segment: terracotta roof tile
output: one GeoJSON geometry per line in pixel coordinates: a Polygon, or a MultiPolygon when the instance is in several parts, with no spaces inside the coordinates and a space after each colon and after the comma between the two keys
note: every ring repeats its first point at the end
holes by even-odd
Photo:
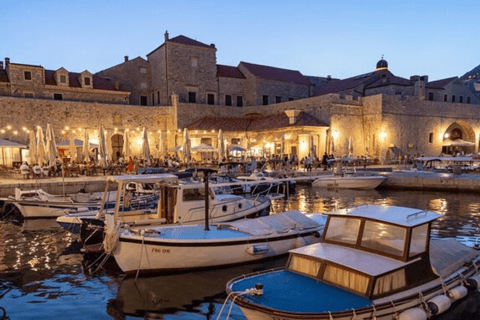
{"type": "Polygon", "coordinates": [[[211,46],[192,39],[182,35],[180,35],[178,36],[173,38],[168,40],[168,41],[181,44],[197,46],[209,48],[215,48],[211,46]]]}
{"type": "Polygon", "coordinates": [[[459,78],[456,76],[454,77],[452,77],[429,82],[426,85],[426,87],[431,88],[444,89],[445,86],[451,82],[459,78]]]}
{"type": "Polygon", "coordinates": [[[222,65],[217,65],[217,76],[222,77],[238,78],[245,79],[244,75],[241,72],[237,67],[222,65]]]}
{"type": "Polygon", "coordinates": [[[295,126],[327,126],[315,117],[305,112],[301,112],[297,117],[296,123],[292,125],[289,124],[289,119],[285,113],[280,113],[272,115],[264,116],[250,117],[246,116],[242,117],[212,117],[208,116],[200,119],[186,126],[190,130],[217,130],[221,129],[225,131],[256,131],[274,129],[295,126]]]}
{"type": "Polygon", "coordinates": [[[239,62],[244,66],[254,75],[261,78],[300,84],[309,85],[309,80],[298,71],[294,70],[283,69],[274,67],[267,66],[254,64],[245,62],[239,62]]]}

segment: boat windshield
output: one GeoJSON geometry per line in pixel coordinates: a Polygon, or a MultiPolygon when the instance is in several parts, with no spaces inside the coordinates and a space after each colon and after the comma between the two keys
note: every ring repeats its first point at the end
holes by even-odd
{"type": "Polygon", "coordinates": [[[349,244],[354,245],[356,244],[361,221],[360,219],[356,218],[335,217],[331,217],[325,236],[325,240],[327,240],[349,244]]]}
{"type": "Polygon", "coordinates": [[[428,224],[424,224],[419,226],[412,229],[412,233],[410,245],[409,256],[410,257],[414,256],[421,253],[425,252],[427,248],[426,248],[428,241],[428,234],[429,236],[428,228],[428,224]]]}
{"type": "Polygon", "coordinates": [[[288,264],[287,269],[315,277],[317,276],[321,266],[321,261],[316,259],[312,259],[304,256],[292,254],[288,264]]]}
{"type": "Polygon", "coordinates": [[[407,232],[406,228],[374,221],[370,221],[366,220],[361,242],[361,246],[367,248],[371,249],[392,255],[402,257],[404,253],[407,232]]]}

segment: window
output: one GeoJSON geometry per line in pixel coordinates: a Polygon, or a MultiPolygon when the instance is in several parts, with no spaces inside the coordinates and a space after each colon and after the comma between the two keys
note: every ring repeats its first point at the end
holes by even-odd
{"type": "Polygon", "coordinates": [[[268,95],[264,95],[262,96],[263,104],[264,105],[268,105],[268,95]]]}
{"type": "Polygon", "coordinates": [[[368,288],[369,282],[369,278],[353,270],[348,270],[344,269],[331,265],[327,265],[324,272],[323,279],[326,281],[362,294],[366,294],[368,288]]]}
{"type": "Polygon", "coordinates": [[[24,93],[24,97],[27,98],[33,98],[34,96],[34,94],[32,93],[24,93]]]}
{"type": "Polygon", "coordinates": [[[232,104],[232,96],[230,95],[225,95],[225,105],[227,106],[231,106],[232,104]]]}
{"type": "Polygon", "coordinates": [[[331,217],[329,223],[326,235],[324,240],[327,240],[344,243],[355,245],[357,241],[358,234],[361,221],[356,218],[347,218],[331,217]]]}
{"type": "Polygon", "coordinates": [[[430,132],[429,135],[429,143],[433,143],[433,132],[430,132]]]}
{"type": "Polygon", "coordinates": [[[60,83],[66,83],[66,75],[60,75],[60,83]]]}
{"type": "Polygon", "coordinates": [[[281,103],[282,99],[280,96],[276,96],[276,103],[281,103]]]}
{"type": "Polygon", "coordinates": [[[459,102],[462,103],[463,103],[463,96],[460,96],[459,98],[459,102]]]}
{"type": "Polygon", "coordinates": [[[232,138],[231,140],[231,144],[234,145],[239,145],[241,141],[241,139],[239,138],[232,138]]]}
{"type": "Polygon", "coordinates": [[[205,189],[203,188],[199,189],[187,189],[183,190],[183,201],[197,201],[202,200],[200,201],[205,201],[205,189]]]}
{"type": "Polygon", "coordinates": [[[91,84],[91,79],[89,77],[85,77],[84,79],[84,83],[86,86],[90,86],[91,84]]]}
{"type": "Polygon", "coordinates": [[[401,269],[391,273],[384,276],[378,278],[376,281],[373,294],[376,295],[387,293],[400,288],[406,286],[406,278],[405,269],[401,269]]]}
{"type": "Polygon", "coordinates": [[[188,92],[188,102],[191,103],[196,103],[196,93],[194,92],[188,92]]]}
{"type": "Polygon", "coordinates": [[[434,99],[433,94],[433,92],[429,92],[429,97],[427,98],[431,101],[435,100],[434,99]]]}
{"type": "Polygon", "coordinates": [[[215,103],[215,95],[213,94],[207,94],[207,103],[210,105],[214,105],[215,103]]]}
{"type": "Polygon", "coordinates": [[[372,221],[366,221],[361,242],[362,247],[371,249],[396,256],[403,256],[406,238],[406,229],[401,227],[378,222],[372,221]]]}
{"type": "Polygon", "coordinates": [[[147,96],[140,96],[140,105],[145,106],[147,106],[147,96]]]}
{"type": "Polygon", "coordinates": [[[142,67],[140,67],[139,70],[140,74],[146,74],[146,68],[142,67]]]}
{"type": "Polygon", "coordinates": [[[24,74],[24,79],[27,80],[31,80],[32,78],[31,72],[29,71],[25,71],[24,74]]]}
{"type": "Polygon", "coordinates": [[[160,93],[161,92],[157,91],[157,104],[160,105],[160,93]]]}
{"type": "Polygon", "coordinates": [[[467,97],[467,104],[470,104],[471,100],[470,102],[470,97],[467,97]]]}
{"type": "Polygon", "coordinates": [[[427,242],[428,238],[428,224],[424,224],[417,227],[413,228],[411,238],[409,257],[411,257],[424,252],[426,251],[427,242]]]}
{"type": "Polygon", "coordinates": [[[146,82],[142,82],[141,84],[140,82],[140,88],[142,89],[146,89],[147,87],[147,83],[146,82]]]}
{"type": "Polygon", "coordinates": [[[237,107],[239,107],[243,106],[243,97],[241,96],[237,96],[237,107]]]}
{"type": "Polygon", "coordinates": [[[446,94],[444,94],[444,102],[447,102],[448,100],[448,95],[446,94]]]}
{"type": "Polygon", "coordinates": [[[293,101],[295,99],[291,98],[288,98],[288,101],[293,101]]]}
{"type": "Polygon", "coordinates": [[[195,68],[198,66],[198,58],[194,57],[192,57],[191,60],[191,66],[195,68]]]}
{"type": "Polygon", "coordinates": [[[152,101],[152,105],[155,105],[155,99],[154,101],[155,96],[153,92],[151,97],[152,99],[151,98],[152,101]]]}
{"type": "Polygon", "coordinates": [[[63,96],[62,94],[54,93],[54,100],[63,100],[63,96]]]}
{"type": "Polygon", "coordinates": [[[454,95],[452,95],[452,102],[455,102],[456,98],[456,96],[454,95]]]}

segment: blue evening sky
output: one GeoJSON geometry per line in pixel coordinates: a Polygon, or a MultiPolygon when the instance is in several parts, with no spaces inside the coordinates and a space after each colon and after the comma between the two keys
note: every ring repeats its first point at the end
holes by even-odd
{"type": "Polygon", "coordinates": [[[183,35],[207,44],[215,43],[217,50],[217,63],[235,66],[241,61],[297,70],[305,75],[324,76],[331,75],[336,78],[345,78],[373,71],[378,60],[384,55],[389,64],[389,68],[395,75],[408,78],[412,75],[429,75],[429,81],[454,76],[460,76],[480,64],[480,43],[476,34],[480,10],[480,1],[392,1],[340,0],[332,1],[316,0],[306,1],[262,0],[250,1],[178,0],[172,1],[134,0],[53,0],[45,1],[5,0],[0,3],[2,26],[0,30],[0,60],[8,57],[15,63],[40,65],[53,70],[63,67],[72,72],[90,71],[94,73],[122,62],[126,54],[131,58],[144,57],[164,42],[164,34],[167,29],[171,38],[183,35]]]}

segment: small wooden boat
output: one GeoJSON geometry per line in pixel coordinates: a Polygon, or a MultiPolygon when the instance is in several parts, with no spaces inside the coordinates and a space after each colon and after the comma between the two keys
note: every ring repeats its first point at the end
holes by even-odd
{"type": "Polygon", "coordinates": [[[441,217],[437,213],[416,209],[390,206],[366,205],[329,214],[325,230],[320,243],[292,250],[285,268],[238,277],[229,281],[226,287],[229,299],[239,306],[248,320],[279,319],[285,320],[312,319],[381,319],[424,320],[448,310],[453,302],[461,299],[467,295],[469,290],[478,290],[480,283],[478,269],[480,265],[480,256],[477,250],[468,247],[453,239],[430,239],[431,222],[441,217]]]}
{"type": "Polygon", "coordinates": [[[313,187],[320,187],[334,189],[373,189],[377,188],[380,184],[386,180],[386,177],[378,175],[367,176],[357,175],[350,175],[333,175],[323,176],[315,180],[312,184],[313,187]]]}
{"type": "Polygon", "coordinates": [[[159,226],[133,227],[116,222],[114,216],[107,215],[105,240],[104,241],[105,252],[112,255],[123,272],[127,273],[163,271],[171,271],[232,265],[269,258],[288,253],[288,250],[314,243],[319,241],[326,217],[322,215],[313,215],[309,218],[298,211],[292,211],[253,219],[247,219],[230,222],[201,225],[181,225],[159,226]]]}

